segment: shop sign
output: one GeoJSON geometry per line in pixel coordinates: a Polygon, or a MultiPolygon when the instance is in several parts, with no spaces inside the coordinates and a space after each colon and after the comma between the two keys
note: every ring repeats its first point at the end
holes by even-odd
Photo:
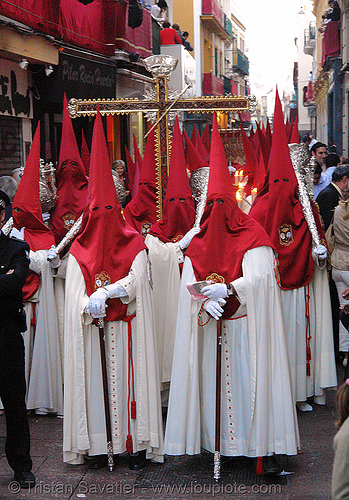
{"type": "Polygon", "coordinates": [[[61,55],[60,60],[60,65],[61,85],[68,96],[83,98],[113,98],[115,95],[115,67],[80,58],[67,55],[61,55]]]}
{"type": "Polygon", "coordinates": [[[32,98],[28,86],[28,79],[27,72],[19,68],[17,64],[10,61],[1,60],[0,79],[0,115],[19,117],[25,117],[32,118],[32,98]]]}

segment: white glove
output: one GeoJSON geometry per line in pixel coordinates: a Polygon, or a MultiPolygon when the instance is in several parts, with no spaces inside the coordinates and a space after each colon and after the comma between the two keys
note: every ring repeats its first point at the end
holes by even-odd
{"type": "Polygon", "coordinates": [[[124,287],[119,284],[120,283],[115,282],[115,283],[105,286],[106,291],[108,292],[108,297],[106,298],[117,298],[124,297],[128,296],[128,294],[124,287]]]}
{"type": "Polygon", "coordinates": [[[10,239],[11,237],[24,241],[24,227],[21,228],[21,230],[18,230],[14,227],[12,227],[12,229],[10,233],[9,234],[10,239]]]}
{"type": "Polygon", "coordinates": [[[314,249],[314,253],[318,256],[319,260],[325,260],[327,257],[327,250],[325,246],[323,245],[319,245],[314,249]]]}
{"type": "Polygon", "coordinates": [[[185,250],[189,245],[193,237],[200,232],[200,228],[198,227],[193,227],[193,228],[189,230],[179,242],[179,247],[180,245],[181,250],[185,250]]]}
{"type": "Polygon", "coordinates": [[[208,313],[215,319],[217,320],[221,317],[223,313],[223,309],[221,306],[225,305],[226,301],[221,298],[216,301],[210,299],[205,302],[203,307],[206,311],[208,313]]]}
{"type": "Polygon", "coordinates": [[[211,299],[215,301],[219,300],[220,298],[224,298],[228,297],[227,288],[225,284],[219,283],[214,283],[216,284],[209,285],[203,288],[200,293],[211,299]]]}
{"type": "Polygon", "coordinates": [[[106,301],[109,297],[108,291],[104,288],[99,288],[89,297],[89,301],[86,310],[93,318],[106,317],[106,301]]]}
{"type": "Polygon", "coordinates": [[[42,219],[44,223],[48,221],[50,218],[50,213],[46,212],[44,213],[42,213],[42,219]]]}
{"type": "Polygon", "coordinates": [[[47,254],[47,260],[49,261],[52,268],[57,268],[61,265],[61,261],[56,249],[54,245],[52,245],[47,254]]]}

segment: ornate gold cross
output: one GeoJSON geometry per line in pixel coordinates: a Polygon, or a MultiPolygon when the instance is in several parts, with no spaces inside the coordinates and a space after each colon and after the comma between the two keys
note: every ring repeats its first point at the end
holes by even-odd
{"type": "Polygon", "coordinates": [[[168,90],[167,78],[176,67],[178,60],[172,56],[162,55],[154,55],[144,60],[145,67],[152,73],[155,83],[155,93],[142,100],[137,98],[104,100],[100,99],[94,100],[70,99],[68,108],[71,118],[82,116],[92,116],[96,114],[97,104],[102,114],[127,114],[143,112],[156,124],[156,139],[157,149],[156,153],[157,163],[156,167],[157,189],[157,215],[159,221],[162,217],[162,203],[166,190],[169,167],[171,144],[171,134],[169,128],[170,115],[177,114],[183,110],[192,113],[222,111],[238,112],[254,110],[256,104],[254,96],[235,96],[213,97],[209,96],[181,99],[176,94],[168,90]]]}

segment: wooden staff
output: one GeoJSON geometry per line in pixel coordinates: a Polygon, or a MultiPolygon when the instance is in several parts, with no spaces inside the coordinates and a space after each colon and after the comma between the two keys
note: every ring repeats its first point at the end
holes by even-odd
{"type": "Polygon", "coordinates": [[[104,399],[105,419],[106,425],[107,447],[108,466],[110,471],[113,471],[114,466],[113,447],[112,437],[111,422],[110,414],[109,393],[108,389],[107,368],[105,350],[105,341],[104,326],[104,322],[103,318],[98,318],[98,324],[100,345],[101,361],[102,374],[103,388],[104,399]]]}
{"type": "Polygon", "coordinates": [[[215,441],[214,464],[214,477],[215,481],[218,481],[220,477],[220,424],[221,409],[220,407],[221,399],[221,356],[222,334],[222,320],[221,318],[217,320],[217,348],[216,371],[216,408],[215,431],[215,441]]]}

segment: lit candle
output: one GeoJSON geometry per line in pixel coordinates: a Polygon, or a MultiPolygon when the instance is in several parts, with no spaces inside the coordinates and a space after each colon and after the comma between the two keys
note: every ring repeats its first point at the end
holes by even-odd
{"type": "Polygon", "coordinates": [[[252,199],[252,203],[253,203],[257,195],[257,188],[253,188],[251,191],[252,199]]]}
{"type": "Polygon", "coordinates": [[[240,191],[237,191],[236,194],[236,199],[238,203],[239,208],[242,200],[242,197],[240,191]]]}
{"type": "Polygon", "coordinates": [[[234,173],[234,185],[237,186],[238,184],[239,171],[237,169],[234,173]]]}

